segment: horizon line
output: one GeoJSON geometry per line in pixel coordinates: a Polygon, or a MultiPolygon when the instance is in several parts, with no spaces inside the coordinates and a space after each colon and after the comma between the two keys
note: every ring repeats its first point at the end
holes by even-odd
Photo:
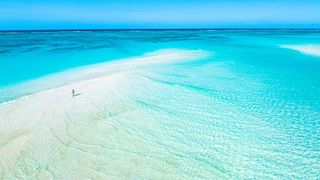
{"type": "Polygon", "coordinates": [[[76,29],[71,28],[73,29],[24,29],[26,30],[21,29],[13,30],[15,29],[9,30],[0,30],[0,32],[59,32],[64,31],[68,32],[77,31],[83,32],[90,31],[137,31],[164,31],[187,30],[320,30],[320,28],[97,28],[89,29],[85,28],[81,29],[76,29]]]}

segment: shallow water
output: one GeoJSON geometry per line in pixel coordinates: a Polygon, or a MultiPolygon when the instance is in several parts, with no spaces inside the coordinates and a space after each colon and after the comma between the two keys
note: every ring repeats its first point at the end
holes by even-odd
{"type": "Polygon", "coordinates": [[[89,174],[118,178],[169,178],[186,179],[203,178],[207,179],[218,178],[293,178],[316,179],[320,178],[320,57],[315,53],[309,54],[303,48],[319,47],[320,31],[284,30],[271,31],[235,30],[199,30],[195,31],[119,31],[97,32],[68,32],[0,34],[0,102],[12,100],[22,96],[61,85],[77,79],[59,78],[59,73],[74,68],[122,59],[142,56],[146,53],[162,49],[177,49],[200,50],[211,53],[205,58],[200,58],[196,60],[157,64],[138,69],[132,68],[125,89],[118,88],[111,107],[107,104],[91,117],[83,117],[82,122],[93,121],[99,122],[92,125],[75,123],[69,132],[70,136],[77,134],[76,142],[72,141],[70,147],[53,152],[55,160],[29,155],[41,151],[41,143],[28,149],[29,156],[22,158],[17,162],[17,166],[26,168],[22,172],[15,170],[11,172],[3,171],[4,177],[14,174],[36,177],[40,171],[26,169],[34,164],[40,169],[50,169],[52,177],[61,178],[78,171],[85,166],[95,170],[89,174]],[[49,82],[39,79],[48,77],[52,78],[49,82]],[[71,148],[83,150],[88,153],[82,153],[71,148]],[[298,46],[299,50],[286,47],[298,46]],[[88,165],[82,158],[90,160],[88,165]],[[106,131],[113,132],[106,136],[106,131]]]}

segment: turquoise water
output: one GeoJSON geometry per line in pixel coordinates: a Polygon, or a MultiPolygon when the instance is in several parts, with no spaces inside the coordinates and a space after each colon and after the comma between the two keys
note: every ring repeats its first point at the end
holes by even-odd
{"type": "MultiPolygon", "coordinates": [[[[280,178],[284,179],[291,178],[320,179],[320,57],[300,51],[281,47],[283,45],[299,45],[303,47],[320,44],[320,31],[286,30],[265,31],[261,30],[179,30],[175,31],[129,31],[25,33],[0,33],[0,102],[12,100],[25,95],[64,84],[64,78],[44,86],[31,86],[26,89],[21,84],[49,75],[82,66],[140,56],[161,49],[173,49],[204,50],[213,54],[205,59],[153,66],[140,70],[130,83],[131,88],[126,100],[140,112],[131,118],[136,121],[129,126],[121,125],[131,137],[136,137],[150,146],[146,150],[140,149],[144,154],[136,154],[154,159],[161,165],[158,176],[174,171],[181,178],[280,178]],[[146,119],[157,126],[151,129],[139,122],[139,119],[146,119]]],[[[145,169],[158,169],[150,164],[145,169]]],[[[114,115],[116,120],[121,118],[114,115]]]]}

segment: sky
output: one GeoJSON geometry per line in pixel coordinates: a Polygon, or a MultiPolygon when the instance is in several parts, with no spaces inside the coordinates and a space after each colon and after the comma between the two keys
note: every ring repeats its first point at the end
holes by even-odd
{"type": "Polygon", "coordinates": [[[113,0],[13,0],[0,0],[0,30],[64,29],[92,29],[161,28],[320,28],[320,0],[113,0]]]}

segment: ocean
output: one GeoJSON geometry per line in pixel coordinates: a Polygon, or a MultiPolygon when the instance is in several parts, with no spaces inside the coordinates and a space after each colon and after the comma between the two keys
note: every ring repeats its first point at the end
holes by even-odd
{"type": "MultiPolygon", "coordinates": [[[[137,60],[155,52],[202,52],[189,59],[187,54],[183,60],[139,66],[130,65],[117,71],[111,65],[107,72],[124,71],[131,73],[124,88],[117,90],[117,97],[112,104],[102,108],[91,117],[100,119],[98,125],[82,127],[81,137],[55,155],[55,159],[25,158],[17,160],[16,167],[11,170],[4,166],[5,162],[0,162],[0,176],[7,177],[33,177],[43,169],[50,169],[51,177],[62,178],[66,175],[81,171],[89,166],[94,172],[102,177],[145,179],[153,178],[160,179],[244,179],[251,178],[264,179],[268,178],[293,179],[320,179],[320,30],[307,30],[287,29],[267,30],[249,29],[245,30],[235,29],[223,30],[213,29],[211,30],[141,30],[71,31],[0,32],[0,103],[5,104],[17,101],[25,97],[85,79],[90,79],[103,74],[102,70],[86,73],[86,68],[103,66],[137,60]],[[111,138],[105,134],[107,125],[116,127],[117,131],[111,138]],[[80,155],[67,148],[77,147],[89,153],[80,155]],[[86,163],[80,158],[91,159],[86,163]],[[81,144],[81,140],[91,143],[81,144]],[[39,169],[32,169],[33,165],[39,169]],[[81,71],[82,75],[76,75],[81,71]]],[[[0,150],[7,137],[0,132],[0,150]]],[[[40,147],[29,151],[29,155],[38,151],[40,147]]]]}

